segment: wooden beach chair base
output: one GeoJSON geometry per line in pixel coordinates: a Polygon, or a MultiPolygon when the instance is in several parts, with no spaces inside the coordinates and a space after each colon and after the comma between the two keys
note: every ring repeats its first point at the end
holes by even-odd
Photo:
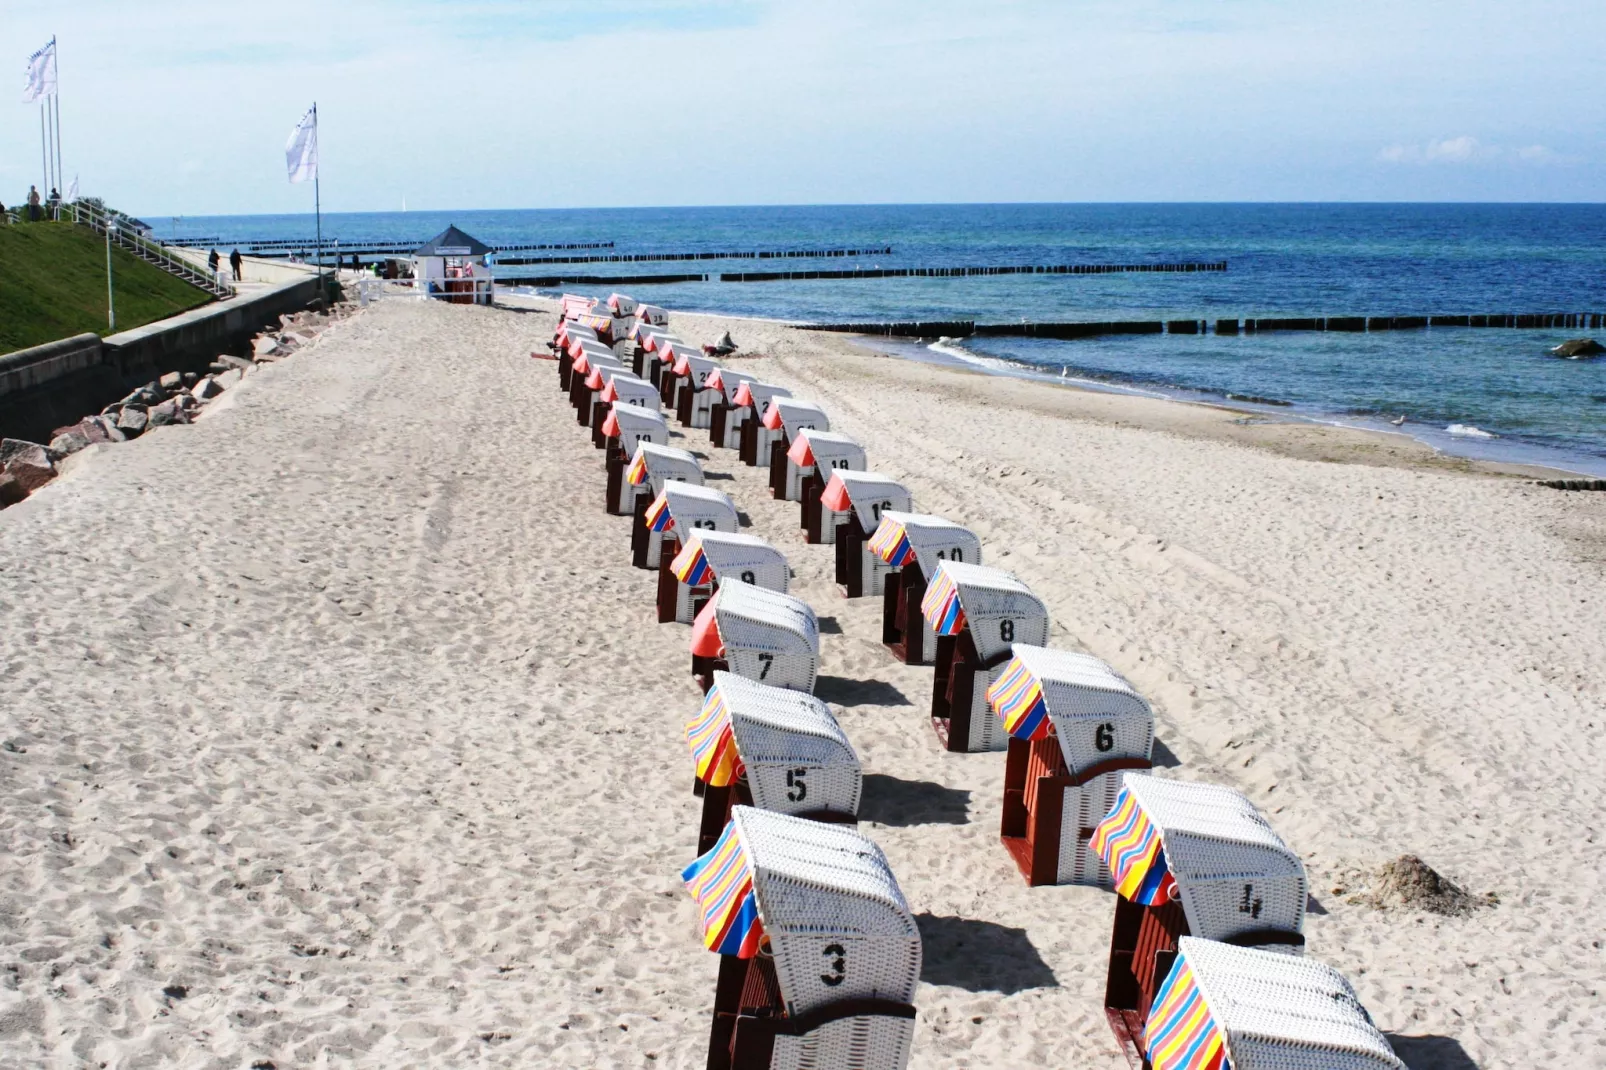
{"type": "Polygon", "coordinates": [[[593,405],[591,419],[592,441],[594,447],[600,449],[606,448],[607,438],[602,429],[608,415],[607,406],[598,403],[593,405]]]}
{"type": "MultiPolygon", "coordinates": [[[[1009,738],[1000,839],[1031,887],[1062,883],[1095,883],[1102,863],[1083,848],[1076,857],[1087,856],[1084,873],[1061,874],[1062,837],[1070,831],[1064,827],[1067,788],[1072,791],[1073,806],[1080,796],[1075,792],[1096,777],[1126,769],[1149,770],[1153,764],[1144,758],[1122,758],[1101,762],[1073,777],[1065,763],[1057,736],[1051,732],[1047,737],[1031,741],[1009,738]]],[[[1075,830],[1079,845],[1091,840],[1095,826],[1080,822],[1075,830]]]]}
{"type": "Polygon", "coordinates": [[[713,672],[718,671],[729,671],[729,664],[726,659],[705,657],[693,654],[692,659],[692,673],[699,687],[704,694],[713,686],[713,672]]]}
{"type": "Polygon", "coordinates": [[[624,481],[626,461],[618,438],[611,438],[607,447],[605,464],[606,474],[606,512],[611,515],[625,515],[625,511],[619,507],[624,481]]]}
{"type": "Polygon", "coordinates": [[[557,360],[560,391],[569,392],[574,359],[565,351],[559,353],[557,360]]]}
{"type": "Polygon", "coordinates": [[[856,514],[850,514],[847,522],[836,525],[835,544],[836,583],[844,589],[845,597],[852,599],[864,596],[866,592],[865,573],[867,567],[865,545],[867,538],[856,514]]]}
{"type": "Polygon", "coordinates": [[[738,453],[739,460],[750,467],[755,467],[759,464],[758,449],[759,433],[762,423],[755,415],[750,413],[742,422],[739,434],[738,453]]]}
{"type": "Polygon", "coordinates": [[[715,402],[711,409],[709,426],[710,434],[710,441],[713,446],[721,448],[728,448],[729,444],[728,428],[734,426],[728,423],[734,410],[733,406],[721,399],[715,402]]]}
{"type": "Polygon", "coordinates": [[[781,440],[771,443],[769,462],[769,486],[774,500],[786,500],[787,482],[789,460],[787,456],[788,444],[783,436],[781,440]]]}
{"type": "Polygon", "coordinates": [[[650,545],[650,533],[646,525],[646,513],[651,503],[649,494],[638,493],[635,498],[632,516],[631,547],[633,568],[648,569],[648,556],[650,545]]]}
{"type": "Polygon", "coordinates": [[[925,625],[920,605],[926,590],[926,583],[922,571],[917,563],[912,562],[887,576],[883,599],[883,642],[894,655],[907,665],[924,665],[925,625]]]}
{"type": "MultiPolygon", "coordinates": [[[[983,661],[977,653],[967,628],[957,636],[938,637],[931,711],[932,726],[946,750],[958,753],[969,753],[976,707],[978,680],[984,693],[992,669],[1007,662],[1011,656],[1007,650],[990,661],[983,661]]],[[[983,702],[981,716],[987,715],[983,702]]]]}

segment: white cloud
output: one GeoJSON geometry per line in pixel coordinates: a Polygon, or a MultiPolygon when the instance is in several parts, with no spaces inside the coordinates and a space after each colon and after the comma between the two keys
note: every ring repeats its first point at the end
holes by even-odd
{"type": "Polygon", "coordinates": [[[1557,161],[1561,157],[1546,146],[1537,144],[1511,149],[1494,144],[1487,144],[1470,135],[1463,135],[1451,138],[1430,140],[1419,144],[1394,144],[1379,150],[1378,159],[1388,163],[1430,165],[1436,164],[1457,165],[1479,162],[1516,161],[1528,164],[1545,164],[1557,161]]]}

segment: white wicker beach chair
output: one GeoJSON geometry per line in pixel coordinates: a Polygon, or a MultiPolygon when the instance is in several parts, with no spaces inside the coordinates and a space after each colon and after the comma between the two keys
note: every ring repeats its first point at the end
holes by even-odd
{"type": "Polygon", "coordinates": [[[806,517],[810,500],[816,500],[831,470],[840,469],[863,471],[866,465],[864,448],[849,436],[824,430],[800,426],[790,432],[783,458],[780,450],[772,450],[771,486],[772,494],[777,500],[797,501],[805,504],[800,511],[800,527],[807,529],[806,517]]]}
{"type": "Polygon", "coordinates": [[[1405,1066],[1372,1021],[1351,985],[1338,971],[1320,962],[1183,936],[1141,1039],[1145,1066],[1163,1070],[1405,1070],[1405,1066]]]}
{"type": "Polygon", "coordinates": [[[935,660],[937,637],[929,623],[924,620],[920,607],[927,585],[927,573],[934,573],[938,563],[945,560],[981,565],[982,555],[979,539],[969,529],[938,516],[895,511],[883,511],[880,525],[872,535],[867,548],[886,566],[888,573],[884,576],[883,643],[908,665],[930,664],[935,660]]]}
{"type": "Polygon", "coordinates": [[[611,374],[628,374],[622,362],[610,355],[604,356],[588,351],[577,358],[574,365],[571,402],[575,405],[577,422],[588,428],[594,428],[597,423],[593,418],[600,397],[606,386],[607,377],[611,374]]]}
{"type": "Polygon", "coordinates": [[[834,823],[854,823],[863,785],[858,757],[826,703],[806,693],[768,686],[725,671],[717,671],[699,713],[687,724],[686,733],[696,769],[695,789],[704,799],[698,853],[710,850],[724,828],[734,805],[742,805],[834,823]]]}
{"type": "Polygon", "coordinates": [[[1111,886],[1110,872],[1102,858],[1088,846],[1094,829],[1111,810],[1128,771],[1150,769],[1155,720],[1149,705],[1121,675],[1104,662],[1088,655],[1015,642],[1011,659],[988,688],[987,701],[1009,735],[1001,837],[1030,885],[1065,884],[1111,886]]]}
{"type": "Polygon", "coordinates": [[[865,596],[883,597],[886,578],[892,570],[880,557],[869,550],[868,542],[879,526],[883,512],[899,512],[906,515],[913,506],[912,496],[905,486],[891,477],[876,473],[839,469],[831,473],[814,510],[808,517],[810,541],[831,542],[835,549],[835,579],[849,599],[865,596]]]}
{"type": "Polygon", "coordinates": [[[603,424],[603,433],[605,437],[606,505],[608,513],[616,515],[631,515],[638,488],[629,484],[625,477],[627,465],[634,456],[638,445],[644,442],[667,447],[669,431],[665,418],[656,408],[656,396],[654,392],[652,408],[615,402],[603,424]]]}
{"type": "Polygon", "coordinates": [[[1088,847],[1109,866],[1117,896],[1107,988],[1107,1012],[1118,1036],[1140,1034],[1179,938],[1188,935],[1235,944],[1297,952],[1304,944],[1302,929],[1309,890],[1303,865],[1249,800],[1231,788],[1165,779],[1129,772],[1110,812],[1097,827],[1088,847]]]}
{"type": "Polygon", "coordinates": [[[612,293],[607,300],[607,305],[616,315],[621,316],[635,317],[638,304],[636,300],[625,295],[617,293],[612,293]]]}
{"type": "Polygon", "coordinates": [[[633,542],[635,567],[668,573],[673,583],[673,576],[668,566],[678,552],[682,539],[694,531],[719,531],[735,533],[740,525],[735,503],[723,492],[694,483],[668,479],[659,494],[646,510],[643,517],[644,540],[633,542]]]}
{"type": "Polygon", "coordinates": [[[931,713],[933,726],[949,751],[1006,750],[1007,735],[998,719],[987,714],[986,691],[1010,657],[1015,641],[1043,647],[1048,639],[1049,619],[1045,604],[1011,573],[979,565],[949,560],[939,562],[922,599],[922,616],[938,637],[931,713]]]}
{"type": "Polygon", "coordinates": [[[774,397],[791,397],[788,389],[753,381],[737,387],[730,397],[733,410],[729,418],[738,424],[737,441],[740,460],[749,466],[767,466],[769,462],[769,447],[765,444],[760,454],[762,434],[766,429],[761,421],[774,397]]]}
{"type": "Polygon", "coordinates": [[[747,534],[705,530],[690,532],[665,574],[660,574],[659,599],[659,621],[691,622],[724,577],[731,577],[770,590],[786,593],[789,586],[789,567],[783,554],[762,538],[747,534]]]}
{"type": "Polygon", "coordinates": [[[631,541],[633,560],[638,552],[637,546],[645,542],[645,517],[647,509],[662,491],[666,481],[673,480],[702,485],[703,479],[700,463],[692,454],[676,447],[645,441],[637,444],[629,462],[624,468],[621,501],[629,506],[625,514],[632,516],[631,541]]]}
{"type": "Polygon", "coordinates": [[[739,448],[740,440],[741,418],[736,413],[745,414],[745,408],[736,405],[733,399],[743,384],[753,382],[752,376],[726,367],[719,367],[704,382],[705,389],[715,391],[710,413],[709,427],[711,445],[724,448],[739,448]]]}
{"type": "Polygon", "coordinates": [[[800,430],[829,430],[829,421],[822,408],[812,403],[778,395],[772,397],[767,407],[762,411],[756,431],[755,450],[759,465],[768,468],[772,494],[781,497],[776,491],[777,486],[783,488],[787,462],[785,453],[800,430]]]}
{"type": "Polygon", "coordinates": [[[901,1070],[907,1063],[914,1025],[913,999],[922,965],[921,934],[881,849],[855,830],[739,805],[717,843],[682,874],[698,905],[705,946],[721,953],[708,1065],[711,1070],[901,1070]]]}
{"type": "Polygon", "coordinates": [[[673,336],[659,339],[656,354],[662,361],[659,367],[659,382],[663,403],[673,412],[677,406],[680,388],[686,377],[680,370],[683,359],[690,355],[703,356],[700,347],[673,336]]]}
{"type": "Polygon", "coordinates": [[[728,576],[694,621],[691,645],[694,673],[707,689],[714,669],[724,669],[769,685],[812,693],[818,671],[819,655],[819,634],[816,614],[805,602],[786,594],[770,591],[728,576]]]}
{"type": "Polygon", "coordinates": [[[668,313],[660,307],[648,304],[638,303],[635,314],[638,321],[659,327],[666,327],[668,323],[668,313]]]}
{"type": "Polygon", "coordinates": [[[553,347],[557,352],[559,373],[560,389],[567,393],[571,388],[572,363],[581,351],[581,343],[585,341],[600,344],[595,332],[591,328],[582,326],[569,320],[560,320],[554,339],[553,347]]]}
{"type": "Polygon", "coordinates": [[[719,390],[707,388],[708,379],[721,368],[718,362],[705,356],[695,355],[684,349],[676,349],[676,370],[679,381],[675,402],[677,417],[684,427],[706,429],[710,427],[714,404],[722,396],[719,390]]]}

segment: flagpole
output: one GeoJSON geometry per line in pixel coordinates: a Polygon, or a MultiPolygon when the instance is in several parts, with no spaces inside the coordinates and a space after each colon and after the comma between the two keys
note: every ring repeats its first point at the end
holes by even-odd
{"type": "Polygon", "coordinates": [[[45,100],[41,99],[41,111],[40,115],[41,123],[41,143],[43,184],[48,191],[49,185],[49,156],[47,144],[45,116],[48,106],[45,100]]]}
{"type": "MultiPolygon", "coordinates": [[[[321,197],[319,177],[321,159],[314,164],[315,212],[319,283],[319,300],[326,298],[326,289],[323,277],[321,226],[321,197]]],[[[317,105],[315,101],[312,108],[314,125],[315,153],[321,154],[316,140],[318,136],[318,124],[317,105]]]]}
{"type": "Polygon", "coordinates": [[[56,88],[53,94],[55,113],[55,137],[57,184],[55,188],[64,194],[61,188],[64,178],[61,155],[60,115],[59,106],[59,50],[55,36],[53,35],[51,44],[56,76],[56,88]]]}

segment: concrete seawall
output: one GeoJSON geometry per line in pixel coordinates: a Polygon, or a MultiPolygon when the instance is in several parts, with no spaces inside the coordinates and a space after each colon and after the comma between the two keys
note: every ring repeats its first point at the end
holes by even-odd
{"type": "Polygon", "coordinates": [[[308,308],[318,297],[317,276],[307,275],[263,291],[206,306],[106,338],[85,334],[0,356],[0,436],[47,442],[52,429],[96,412],[138,386],[171,371],[204,371],[219,353],[244,351],[251,337],[265,327],[276,324],[280,315],[308,308]]]}

